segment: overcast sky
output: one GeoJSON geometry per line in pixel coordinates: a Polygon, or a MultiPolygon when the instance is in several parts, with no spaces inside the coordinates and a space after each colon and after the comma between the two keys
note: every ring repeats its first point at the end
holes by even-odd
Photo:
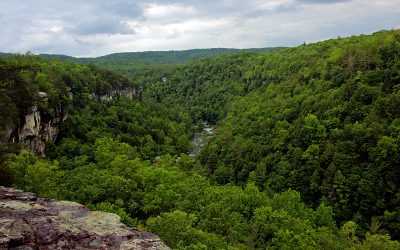
{"type": "Polygon", "coordinates": [[[97,56],[117,52],[159,50],[179,50],[195,48],[213,48],[218,47],[241,48],[281,46],[293,46],[306,42],[313,42],[336,37],[357,34],[366,34],[383,29],[400,28],[400,0],[228,0],[151,0],[147,1],[129,0],[0,0],[0,52],[24,52],[64,54],[75,56],[97,56]]]}

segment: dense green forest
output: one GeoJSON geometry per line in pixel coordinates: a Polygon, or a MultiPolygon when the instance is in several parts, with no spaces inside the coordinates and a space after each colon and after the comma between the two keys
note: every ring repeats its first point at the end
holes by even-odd
{"type": "Polygon", "coordinates": [[[38,105],[42,114],[49,118],[54,117],[54,112],[56,108],[61,106],[66,108],[71,105],[75,107],[84,107],[90,99],[92,94],[103,95],[115,89],[135,86],[135,83],[127,78],[108,70],[101,69],[94,66],[84,66],[71,63],[49,62],[29,54],[27,55],[17,55],[9,57],[0,57],[1,88],[0,97],[0,128],[10,127],[14,127],[19,124],[21,116],[25,115],[33,105],[38,105]],[[49,100],[43,100],[40,96],[39,92],[45,92],[49,100]],[[69,98],[72,94],[75,98],[69,98]]]}
{"type": "Polygon", "coordinates": [[[145,67],[147,62],[122,69],[124,76],[111,72],[113,61],[103,69],[94,66],[47,60],[32,56],[14,56],[0,59],[0,124],[3,129],[17,125],[32,105],[38,105],[45,116],[52,117],[60,105],[68,109],[68,118],[61,126],[57,141],[46,144],[46,158],[41,158],[11,145],[3,146],[1,153],[1,184],[34,192],[41,196],[77,201],[95,209],[117,213],[126,224],[155,232],[172,248],[189,249],[400,249],[400,227],[400,30],[378,32],[372,35],[343,38],[269,52],[256,52],[216,56],[178,65],[145,67]],[[204,121],[215,124],[218,128],[198,158],[189,157],[191,135],[204,121]],[[110,100],[93,99],[93,93],[100,95],[127,86],[144,88],[143,92],[132,99],[123,96],[110,100]],[[50,96],[46,102],[37,93],[45,92],[50,96]]]}
{"type": "MultiPolygon", "coordinates": [[[[144,84],[155,79],[156,76],[161,79],[165,74],[175,68],[177,64],[182,64],[205,58],[211,58],[220,55],[243,54],[249,53],[273,51],[284,47],[268,48],[240,49],[217,48],[207,49],[196,49],[177,51],[160,51],[130,52],[118,53],[97,57],[86,57],[78,58],[64,55],[40,54],[39,57],[52,60],[72,62],[82,64],[91,64],[117,72],[134,80],[139,83],[144,84]]],[[[13,54],[3,54],[9,56],[13,54]]]]}
{"type": "Polygon", "coordinates": [[[177,51],[172,50],[170,51],[156,51],[134,52],[130,52],[116,53],[98,57],[86,57],[79,58],[62,55],[44,54],[40,54],[39,56],[46,59],[53,59],[65,61],[70,61],[78,63],[101,65],[106,67],[109,65],[120,65],[137,62],[148,64],[180,64],[204,58],[226,54],[232,54],[248,52],[272,51],[279,48],[265,48],[243,49],[218,48],[204,49],[196,49],[177,51]]]}

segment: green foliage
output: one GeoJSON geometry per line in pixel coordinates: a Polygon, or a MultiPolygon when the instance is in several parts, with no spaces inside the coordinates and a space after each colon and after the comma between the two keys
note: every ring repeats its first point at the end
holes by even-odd
{"type": "Polygon", "coordinates": [[[170,246],[174,246],[179,248],[184,247],[190,249],[200,247],[204,247],[208,249],[219,249],[226,248],[226,243],[219,237],[215,234],[205,232],[201,230],[195,228],[194,225],[197,219],[194,215],[188,215],[187,213],[177,210],[173,212],[169,213],[164,213],[154,218],[150,218],[147,222],[149,229],[156,233],[165,240],[165,243],[170,246]]]}
{"type": "MultiPolygon", "coordinates": [[[[232,183],[243,185],[250,179],[263,189],[273,192],[282,192],[289,188],[299,191],[306,203],[315,208],[323,201],[334,208],[335,217],[339,222],[354,219],[365,232],[371,217],[382,216],[385,211],[398,211],[395,195],[400,191],[398,183],[400,158],[398,124],[398,106],[400,62],[400,39],[393,37],[399,31],[384,31],[373,35],[334,40],[274,52],[264,55],[251,56],[251,64],[261,68],[255,68],[245,74],[254,77],[254,81],[263,84],[244,96],[232,102],[226,115],[219,123],[216,133],[200,157],[201,161],[205,166],[211,179],[219,184],[232,183]]],[[[235,80],[243,86],[249,86],[243,77],[238,75],[235,80]]],[[[392,235],[400,235],[397,231],[382,224],[385,229],[389,229],[392,235]]],[[[237,68],[251,68],[243,61],[237,68]]],[[[222,81],[218,88],[227,83],[222,81]]]]}
{"type": "MultiPolygon", "coordinates": [[[[188,139],[192,131],[191,121],[186,112],[175,110],[170,110],[157,104],[151,105],[144,104],[137,100],[122,99],[120,100],[112,100],[105,102],[98,102],[92,101],[83,110],[80,108],[71,108],[69,114],[69,118],[60,128],[60,136],[63,138],[57,147],[49,148],[47,153],[51,158],[64,157],[72,158],[79,155],[87,155],[94,142],[99,138],[116,138],[121,141],[134,147],[132,151],[128,154],[131,157],[140,157],[144,159],[152,159],[157,156],[165,154],[170,154],[174,155],[183,152],[188,152],[190,145],[188,139]]],[[[103,149],[109,151],[111,155],[105,157],[111,159],[113,158],[112,151],[114,147],[110,144],[108,149],[103,149]]]]}
{"type": "Polygon", "coordinates": [[[67,61],[84,64],[93,64],[115,70],[115,67],[121,67],[122,65],[123,70],[120,69],[121,73],[127,72],[129,67],[137,67],[141,65],[149,67],[153,66],[155,64],[163,64],[164,66],[168,64],[180,64],[196,60],[203,58],[226,54],[231,54],[247,52],[251,52],[272,51],[279,48],[269,48],[247,49],[210,48],[212,49],[195,49],[179,51],[156,51],[134,52],[130,52],[116,53],[94,58],[76,58],[62,55],[40,54],[39,56],[43,58],[63,61],[67,61]]]}
{"type": "Polygon", "coordinates": [[[57,161],[45,161],[25,152],[19,155],[9,155],[6,164],[17,178],[14,187],[36,192],[42,196],[76,201],[86,204],[92,208],[118,214],[124,223],[142,228],[145,223],[147,228],[158,234],[170,247],[195,249],[202,248],[218,249],[281,248],[319,249],[322,245],[328,249],[342,249],[346,246],[358,248],[384,244],[389,247],[396,247],[398,243],[383,235],[371,237],[367,235],[366,241],[357,240],[355,222],[347,222],[339,232],[333,219],[332,209],[324,205],[319,206],[316,210],[307,207],[302,201],[299,193],[291,190],[271,196],[259,191],[254,183],[248,183],[244,189],[233,185],[218,186],[210,184],[206,178],[187,170],[180,169],[177,164],[178,158],[167,155],[150,164],[137,158],[129,160],[133,147],[109,138],[96,140],[93,150],[96,162],[78,161],[83,166],[76,165],[75,169],[66,169],[57,161]]]}
{"type": "Polygon", "coordinates": [[[373,235],[367,234],[365,239],[362,244],[357,245],[354,249],[377,249],[392,250],[399,249],[400,247],[400,243],[397,241],[392,241],[390,240],[390,236],[386,235],[373,235]]]}
{"type": "Polygon", "coordinates": [[[83,107],[90,102],[90,96],[98,97],[111,91],[111,89],[118,89],[135,86],[132,81],[113,72],[91,66],[83,66],[70,63],[50,62],[28,54],[26,55],[16,55],[5,58],[0,57],[0,137],[4,136],[6,131],[14,128],[23,122],[24,115],[28,113],[36,106],[40,112],[43,122],[47,122],[61,112],[66,112],[71,103],[75,106],[83,107]]]}
{"type": "Polygon", "coordinates": [[[1,180],[15,187],[35,192],[42,196],[77,201],[95,209],[118,214],[126,224],[155,232],[174,249],[398,249],[400,235],[400,192],[398,183],[400,159],[400,86],[400,36],[398,31],[384,31],[373,35],[334,40],[267,53],[249,53],[219,56],[177,66],[133,67],[126,75],[139,76],[132,80],[96,67],[45,61],[32,56],[12,57],[1,61],[0,114],[2,129],[17,124],[24,110],[37,103],[45,117],[52,118],[59,104],[68,106],[69,118],[60,128],[59,139],[47,145],[47,158],[41,159],[27,152],[2,155],[0,167],[8,177],[1,180]],[[219,126],[198,159],[187,156],[194,125],[203,121],[214,122],[219,126]],[[132,87],[142,83],[146,90],[134,100],[124,97],[103,101],[98,97],[125,86],[132,87]],[[49,94],[49,102],[43,102],[37,94],[40,90],[49,94]],[[22,93],[29,93],[21,103],[22,93]],[[9,108],[8,116],[4,110],[9,108]]]}

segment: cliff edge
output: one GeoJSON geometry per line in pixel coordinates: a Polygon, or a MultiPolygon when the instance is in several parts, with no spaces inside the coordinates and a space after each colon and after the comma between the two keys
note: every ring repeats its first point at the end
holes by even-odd
{"type": "Polygon", "coordinates": [[[0,187],[0,249],[169,249],[156,235],[146,232],[142,232],[136,229],[128,227],[121,223],[118,215],[103,212],[91,211],[82,205],[72,202],[38,198],[32,193],[25,192],[9,188],[0,187]]]}

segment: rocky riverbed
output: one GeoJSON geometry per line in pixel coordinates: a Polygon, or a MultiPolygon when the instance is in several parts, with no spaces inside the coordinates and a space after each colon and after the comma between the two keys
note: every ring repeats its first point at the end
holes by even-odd
{"type": "Polygon", "coordinates": [[[193,157],[197,157],[205,146],[206,146],[208,138],[213,134],[215,128],[214,126],[204,122],[202,128],[198,129],[198,131],[194,133],[194,135],[191,141],[192,145],[192,150],[189,155],[193,157]]]}

